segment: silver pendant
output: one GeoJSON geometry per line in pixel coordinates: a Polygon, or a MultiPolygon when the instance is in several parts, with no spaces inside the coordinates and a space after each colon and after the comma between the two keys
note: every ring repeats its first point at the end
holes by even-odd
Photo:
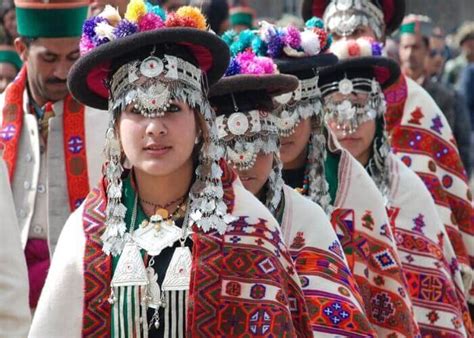
{"type": "Polygon", "coordinates": [[[133,233],[133,240],[143,249],[151,256],[156,256],[160,254],[163,249],[167,247],[171,247],[174,243],[180,239],[182,234],[182,230],[173,223],[171,225],[166,222],[162,222],[160,225],[160,229],[157,231],[154,225],[150,223],[146,226],[138,229],[133,233]]]}
{"type": "Polygon", "coordinates": [[[144,262],[138,246],[134,243],[129,241],[125,245],[120,257],[111,282],[111,287],[130,286],[142,286],[148,284],[148,278],[144,262]]]}
{"type": "Polygon", "coordinates": [[[162,300],[160,287],[157,281],[158,277],[156,273],[152,267],[148,267],[147,270],[149,285],[147,292],[147,303],[148,307],[155,309],[158,309],[163,305],[162,300]]]}
{"type": "Polygon", "coordinates": [[[192,255],[189,247],[183,246],[176,248],[166,273],[162,286],[162,291],[184,291],[189,290],[192,261],[192,255]]]}
{"type": "Polygon", "coordinates": [[[164,65],[161,59],[158,58],[154,56],[150,56],[143,60],[140,66],[140,70],[141,74],[149,78],[153,78],[158,76],[162,73],[164,69],[164,65]]]}

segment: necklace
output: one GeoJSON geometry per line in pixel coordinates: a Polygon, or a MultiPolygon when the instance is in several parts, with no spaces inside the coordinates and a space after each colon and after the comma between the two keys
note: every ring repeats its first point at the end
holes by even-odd
{"type": "Polygon", "coordinates": [[[147,201],[141,198],[139,198],[140,203],[143,204],[145,204],[154,207],[154,209],[166,209],[170,207],[170,206],[174,204],[183,202],[183,201],[187,195],[187,193],[179,197],[174,200],[167,203],[163,205],[147,201]]]}

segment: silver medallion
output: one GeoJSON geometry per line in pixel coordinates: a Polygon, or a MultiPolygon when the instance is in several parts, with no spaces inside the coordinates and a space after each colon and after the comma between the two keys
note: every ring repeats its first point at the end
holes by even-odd
{"type": "Polygon", "coordinates": [[[140,65],[140,71],[143,76],[150,78],[156,77],[160,75],[163,71],[164,67],[162,60],[154,56],[151,56],[144,59],[140,65]]]}
{"type": "Polygon", "coordinates": [[[227,123],[229,131],[233,134],[239,136],[244,134],[248,130],[249,126],[248,120],[245,114],[241,113],[233,113],[228,119],[227,123]]]}
{"type": "Polygon", "coordinates": [[[353,91],[353,84],[351,80],[346,78],[339,82],[338,87],[339,92],[344,95],[348,95],[352,93],[353,91]]]}

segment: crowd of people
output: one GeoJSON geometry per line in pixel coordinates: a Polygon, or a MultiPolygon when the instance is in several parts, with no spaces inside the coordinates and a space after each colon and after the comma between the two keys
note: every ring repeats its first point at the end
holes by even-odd
{"type": "Polygon", "coordinates": [[[19,0],[2,2],[0,14],[0,251],[0,337],[474,337],[474,213],[470,183],[474,160],[474,22],[461,23],[456,33],[448,34],[426,15],[406,13],[406,0],[303,0],[300,16],[286,15],[281,19],[258,17],[249,0],[19,0]]]}

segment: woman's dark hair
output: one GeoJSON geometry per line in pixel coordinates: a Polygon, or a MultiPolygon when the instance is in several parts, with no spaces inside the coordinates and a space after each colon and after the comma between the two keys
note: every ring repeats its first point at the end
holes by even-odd
{"type": "Polygon", "coordinates": [[[15,11],[15,7],[13,1],[10,2],[6,1],[1,5],[0,10],[0,23],[3,29],[4,35],[3,39],[3,43],[7,44],[8,45],[13,45],[14,41],[14,39],[5,27],[4,24],[4,18],[8,12],[13,11],[11,10],[15,11]]]}
{"type": "Polygon", "coordinates": [[[220,32],[222,23],[229,18],[229,6],[227,0],[207,0],[202,3],[202,9],[203,13],[207,18],[207,20],[212,30],[219,35],[224,32],[220,32]]]}

